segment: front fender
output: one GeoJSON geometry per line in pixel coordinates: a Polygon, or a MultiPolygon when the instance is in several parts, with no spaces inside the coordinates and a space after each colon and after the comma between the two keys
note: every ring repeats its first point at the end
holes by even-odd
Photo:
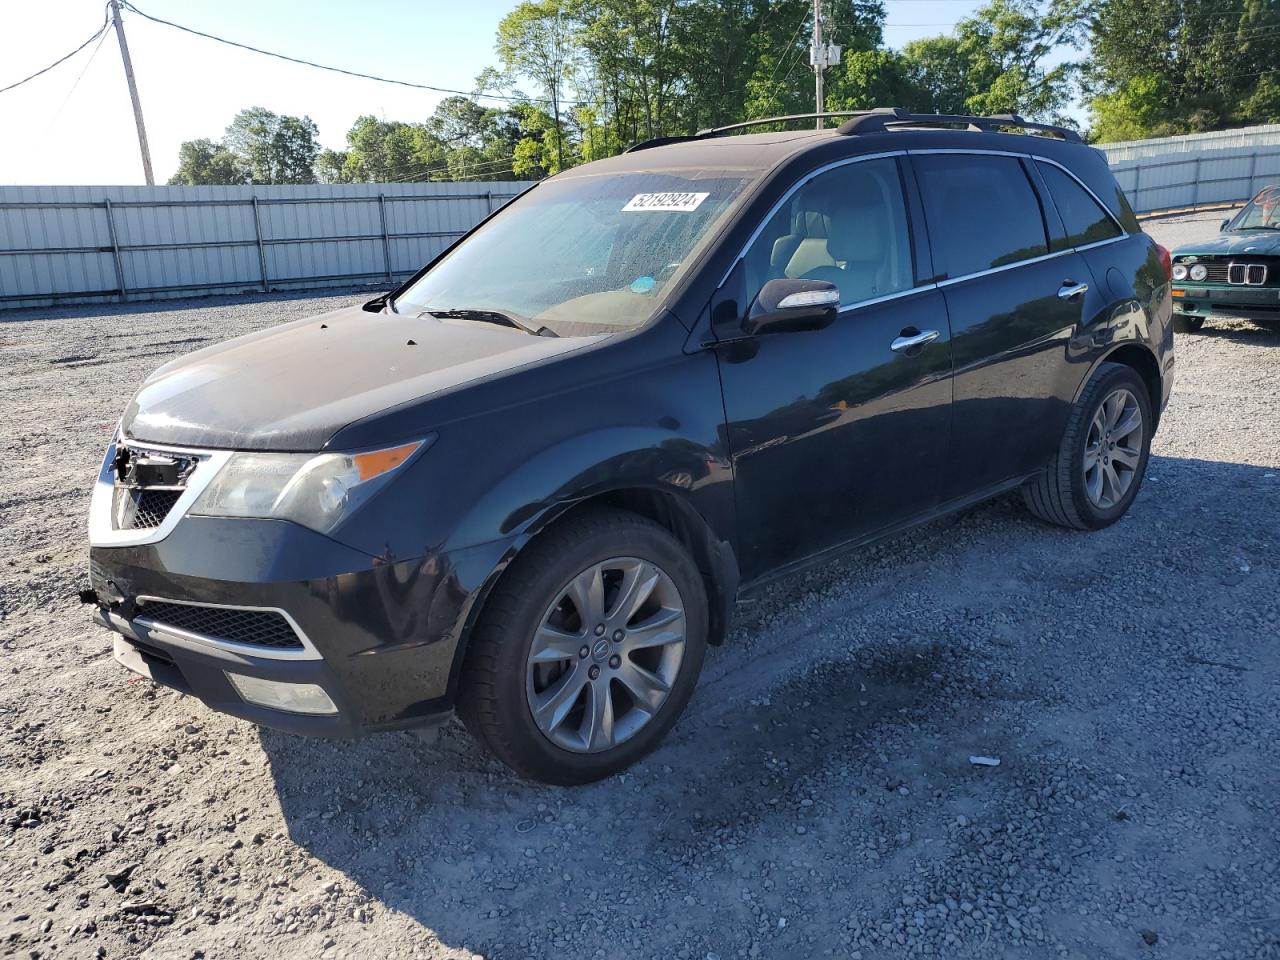
{"type": "MultiPolygon", "coordinates": [[[[715,451],[661,428],[633,426],[585,432],[541,451],[487,490],[450,536],[450,548],[463,548],[491,540],[522,536],[569,504],[606,493],[626,489],[650,489],[668,493],[689,501],[696,513],[703,514],[696,501],[704,501],[713,524],[719,511],[714,506],[716,483],[728,483],[729,464],[715,451]]],[[[719,531],[723,539],[730,531],[719,531]]]]}

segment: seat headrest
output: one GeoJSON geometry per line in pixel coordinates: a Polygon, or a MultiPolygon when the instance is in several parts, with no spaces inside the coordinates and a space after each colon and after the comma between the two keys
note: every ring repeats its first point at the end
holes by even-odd
{"type": "Polygon", "coordinates": [[[878,262],[884,259],[887,248],[888,235],[891,228],[887,211],[878,196],[859,195],[838,197],[829,215],[827,246],[832,257],[839,261],[878,262]]]}

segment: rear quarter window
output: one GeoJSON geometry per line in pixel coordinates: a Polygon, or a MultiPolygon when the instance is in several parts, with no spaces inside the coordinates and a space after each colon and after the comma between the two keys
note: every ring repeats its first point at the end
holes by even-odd
{"type": "Polygon", "coordinates": [[[1122,231],[1098,202],[1072,177],[1055,165],[1037,161],[1037,168],[1047,187],[1064,225],[1066,233],[1066,246],[1075,247],[1120,236],[1122,231]]]}
{"type": "Polygon", "coordinates": [[[1019,159],[1013,157],[953,154],[937,154],[912,157],[924,203],[935,267],[950,279],[1048,254],[1048,242],[1042,211],[1036,194],[1019,159]]]}

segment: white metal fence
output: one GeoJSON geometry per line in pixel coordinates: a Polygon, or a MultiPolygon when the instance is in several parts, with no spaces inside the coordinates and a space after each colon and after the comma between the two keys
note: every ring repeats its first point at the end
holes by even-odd
{"type": "Polygon", "coordinates": [[[1280,124],[1192,135],[1100,145],[1101,149],[1135,210],[1140,213],[1194,206],[1248,200],[1263,186],[1280,183],[1280,124]]]}
{"type": "Polygon", "coordinates": [[[519,182],[451,183],[319,186],[197,187],[0,187],[0,308],[109,300],[126,300],[302,288],[359,283],[390,283],[415,271],[482,218],[530,185],[519,182]]]}
{"type": "MultiPolygon", "coordinates": [[[[520,182],[451,183],[315,186],[139,187],[0,187],[0,308],[308,288],[359,283],[388,285],[416,270],[474,224],[531,184],[520,182]]],[[[1267,184],[1280,183],[1280,128],[1279,124],[1215,133],[1104,145],[1101,149],[1138,213],[1247,199],[1267,184]]]]}

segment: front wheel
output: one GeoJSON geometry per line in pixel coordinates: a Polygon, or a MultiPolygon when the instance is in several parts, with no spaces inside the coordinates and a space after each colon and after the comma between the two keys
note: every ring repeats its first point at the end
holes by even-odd
{"type": "Polygon", "coordinates": [[[684,709],[696,683],[705,650],[708,621],[706,594],[699,571],[683,547],[666,529],[638,515],[614,510],[590,510],[574,516],[536,539],[502,576],[480,616],[466,657],[458,710],[469,729],[501,760],[527,778],[563,785],[587,783],[620,771],[653,750],[684,709]]]}
{"type": "Polygon", "coordinates": [[[1101,529],[1119,520],[1137,496],[1148,460],[1154,422],[1147,386],[1135,370],[1127,366],[1107,362],[1096,372],[1072,410],[1058,450],[1044,473],[1022,486],[1023,499],[1030,511],[1044,521],[1076,529],[1101,529]]]}

